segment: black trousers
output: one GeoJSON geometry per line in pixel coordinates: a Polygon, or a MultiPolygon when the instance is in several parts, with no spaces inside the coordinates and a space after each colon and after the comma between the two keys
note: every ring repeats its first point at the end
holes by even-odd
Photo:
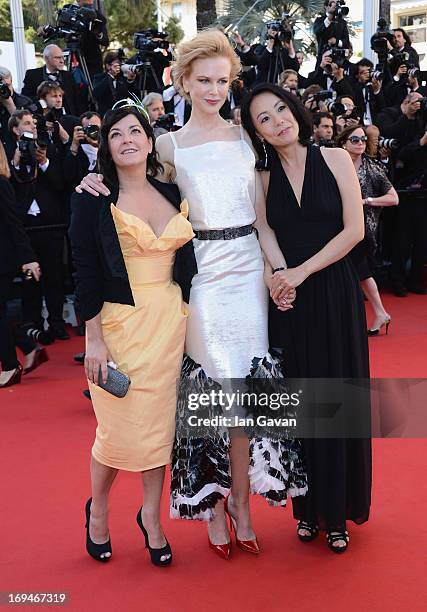
{"type": "Polygon", "coordinates": [[[2,370],[9,371],[15,369],[19,363],[16,352],[16,345],[22,350],[24,354],[28,354],[36,348],[36,344],[33,339],[28,337],[22,329],[12,326],[11,322],[6,319],[7,302],[14,275],[13,273],[0,274],[0,362],[2,370]]]}
{"type": "Polygon", "coordinates": [[[41,313],[43,295],[46,302],[46,306],[49,314],[48,319],[49,325],[56,327],[65,325],[62,315],[64,299],[63,275],[64,236],[61,232],[37,231],[29,232],[32,247],[35,252],[41,268],[42,275],[40,281],[31,280],[24,283],[22,296],[23,316],[25,321],[34,323],[37,327],[42,327],[43,320],[41,313]]]}
{"type": "Polygon", "coordinates": [[[392,238],[391,253],[392,269],[391,267],[392,280],[395,285],[401,285],[418,286],[422,285],[423,267],[427,257],[427,197],[413,194],[399,194],[400,204],[391,211],[392,238]],[[406,267],[409,259],[411,263],[408,278],[406,278],[406,267]]]}

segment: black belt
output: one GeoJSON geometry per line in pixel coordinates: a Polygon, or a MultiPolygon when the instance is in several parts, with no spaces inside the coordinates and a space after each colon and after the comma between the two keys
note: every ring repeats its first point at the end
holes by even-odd
{"type": "Polygon", "coordinates": [[[246,226],[232,228],[228,228],[220,230],[193,230],[195,234],[196,239],[201,240],[229,240],[244,236],[250,235],[254,230],[253,225],[244,225],[246,226]]]}

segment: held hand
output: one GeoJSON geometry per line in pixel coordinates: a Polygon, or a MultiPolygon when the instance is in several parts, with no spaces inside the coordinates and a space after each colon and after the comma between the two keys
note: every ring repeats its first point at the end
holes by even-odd
{"type": "Polygon", "coordinates": [[[85,140],[85,135],[83,131],[83,127],[78,125],[74,127],[73,134],[73,138],[71,146],[71,150],[76,153],[79,147],[80,143],[84,142],[85,140]]]}
{"type": "Polygon", "coordinates": [[[27,263],[22,265],[22,271],[27,277],[27,275],[31,278],[32,275],[34,278],[37,282],[39,281],[41,276],[41,272],[40,267],[38,262],[30,262],[32,263],[27,263]]]}
{"type": "Polygon", "coordinates": [[[127,71],[126,75],[125,75],[128,82],[132,82],[135,81],[136,77],[137,77],[137,73],[132,71],[127,71]]]}
{"type": "Polygon", "coordinates": [[[293,303],[296,298],[296,289],[289,289],[287,292],[283,293],[281,297],[278,299],[273,300],[279,310],[283,312],[293,309],[293,303]]]}
{"type": "Polygon", "coordinates": [[[276,300],[280,300],[283,295],[291,289],[294,289],[304,282],[307,276],[300,265],[298,267],[276,272],[273,276],[270,292],[272,298],[276,303],[276,300]]]}
{"type": "Polygon", "coordinates": [[[45,148],[41,148],[37,146],[36,155],[36,159],[39,165],[40,166],[44,165],[47,161],[48,160],[47,155],[47,149],[45,148]]]}
{"type": "Polygon", "coordinates": [[[101,375],[102,381],[104,384],[107,380],[107,362],[113,361],[105,343],[102,339],[88,341],[87,344],[84,365],[86,375],[89,381],[97,385],[99,381],[99,375],[101,375]]]}
{"type": "Polygon", "coordinates": [[[81,193],[85,191],[95,196],[99,196],[101,194],[106,196],[110,195],[110,192],[103,182],[103,175],[100,174],[90,173],[82,179],[82,182],[76,188],[76,193],[81,193]]]}
{"type": "Polygon", "coordinates": [[[241,46],[242,48],[245,44],[243,40],[243,39],[238,31],[232,31],[231,34],[235,40],[237,44],[241,46]]]}
{"type": "Polygon", "coordinates": [[[320,66],[323,69],[332,64],[332,59],[330,53],[332,52],[328,51],[323,54],[322,59],[320,66]]]}
{"type": "Polygon", "coordinates": [[[382,86],[382,82],[379,80],[375,78],[373,78],[372,81],[372,87],[374,94],[376,94],[380,92],[382,86]]]}
{"type": "Polygon", "coordinates": [[[403,65],[400,65],[398,69],[396,74],[399,78],[399,80],[401,76],[407,73],[407,66],[403,65]]]}

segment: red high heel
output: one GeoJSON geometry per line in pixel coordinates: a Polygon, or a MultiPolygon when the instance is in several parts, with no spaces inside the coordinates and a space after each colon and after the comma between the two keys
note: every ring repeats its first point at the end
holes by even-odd
{"type": "Polygon", "coordinates": [[[250,540],[241,540],[237,537],[237,533],[236,522],[234,518],[231,514],[228,507],[228,503],[229,495],[228,495],[224,502],[224,509],[230,520],[230,531],[232,532],[234,527],[235,536],[236,540],[236,545],[242,550],[249,553],[254,554],[260,554],[260,548],[258,543],[257,538],[250,540]]]}
{"type": "Polygon", "coordinates": [[[21,378],[23,369],[21,364],[19,364],[15,370],[14,374],[11,377],[6,383],[2,384],[0,384],[0,388],[4,388],[17,384],[21,383],[21,378]]]}
{"type": "Polygon", "coordinates": [[[218,556],[227,561],[230,557],[231,551],[231,541],[225,544],[217,545],[211,542],[211,541],[208,535],[208,540],[209,548],[213,550],[218,556]]]}
{"type": "Polygon", "coordinates": [[[28,367],[23,370],[23,374],[25,375],[36,369],[37,367],[46,362],[50,359],[45,348],[37,348],[34,357],[32,365],[28,367]]]}

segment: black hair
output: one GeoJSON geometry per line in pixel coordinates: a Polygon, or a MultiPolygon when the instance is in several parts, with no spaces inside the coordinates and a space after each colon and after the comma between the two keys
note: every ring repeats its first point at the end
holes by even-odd
{"type": "Polygon", "coordinates": [[[163,165],[159,162],[155,148],[155,138],[152,127],[148,121],[135,106],[123,106],[123,107],[107,111],[102,121],[100,135],[100,144],[98,154],[98,163],[99,171],[104,177],[105,181],[111,189],[117,189],[119,184],[117,172],[109,148],[108,135],[113,126],[126,116],[131,115],[135,116],[148,138],[152,141],[153,145],[152,152],[148,154],[147,161],[147,174],[154,176],[163,171],[163,165]]]}
{"type": "Polygon", "coordinates": [[[272,151],[273,147],[267,142],[263,143],[257,135],[250,113],[250,106],[255,97],[266,92],[271,93],[283,101],[290,110],[298,124],[299,128],[299,142],[304,146],[311,144],[312,124],[311,116],[298,97],[275,84],[264,83],[255,87],[243,100],[241,106],[241,121],[244,128],[247,132],[259,157],[259,161],[256,165],[258,170],[268,170],[270,166],[269,161],[272,157],[267,153],[272,151]]]}
{"type": "Polygon", "coordinates": [[[356,64],[356,74],[358,74],[360,66],[366,66],[370,68],[373,68],[374,66],[373,62],[367,58],[363,58],[358,62],[356,64]]]}
{"type": "Polygon", "coordinates": [[[353,104],[355,101],[353,96],[349,94],[344,94],[336,98],[335,102],[339,103],[343,102],[341,101],[346,98],[352,100],[353,104]]]}
{"type": "Polygon", "coordinates": [[[101,117],[98,112],[92,111],[85,111],[85,112],[81,114],[78,120],[80,126],[82,123],[83,119],[85,119],[89,120],[94,117],[99,117],[97,118],[101,119],[101,117]]]}
{"type": "Polygon", "coordinates": [[[332,120],[334,124],[334,118],[332,114],[328,112],[324,111],[320,112],[318,112],[314,114],[313,121],[313,126],[319,127],[320,124],[322,119],[325,118],[332,120]]]}
{"type": "Polygon", "coordinates": [[[410,37],[406,31],[402,28],[394,28],[393,31],[394,32],[398,31],[401,32],[404,38],[405,42],[408,46],[410,46],[412,45],[412,41],[410,37]]]}

